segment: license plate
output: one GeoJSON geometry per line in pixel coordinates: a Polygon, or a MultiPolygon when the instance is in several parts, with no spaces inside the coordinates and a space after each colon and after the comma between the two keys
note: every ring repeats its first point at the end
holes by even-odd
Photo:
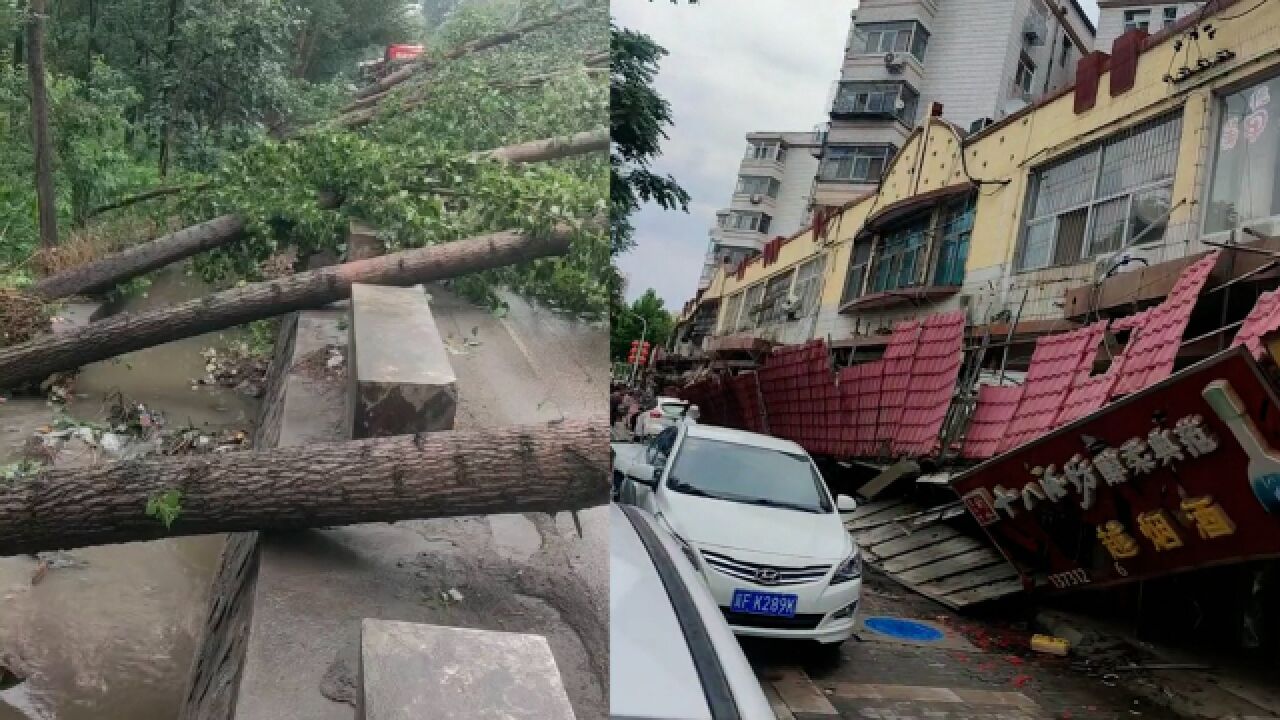
{"type": "Polygon", "coordinates": [[[742,590],[736,589],[732,597],[731,610],[735,612],[780,617],[792,617],[796,614],[797,596],[793,594],[784,594],[742,590]]]}

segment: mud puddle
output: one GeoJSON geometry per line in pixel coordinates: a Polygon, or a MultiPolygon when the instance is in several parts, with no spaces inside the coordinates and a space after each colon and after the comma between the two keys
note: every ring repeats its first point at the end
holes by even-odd
{"type": "MultiPolygon", "coordinates": [[[[30,556],[0,558],[0,657],[16,657],[27,680],[0,691],[0,720],[133,720],[140,718],[175,719],[206,609],[210,582],[224,541],[221,535],[79,549],[54,555],[51,568],[33,585],[38,561],[30,556]]],[[[228,332],[184,339],[85,367],[76,379],[65,413],[79,420],[102,422],[116,394],[164,414],[170,427],[193,426],[210,430],[251,429],[259,400],[232,389],[200,385],[193,391],[191,382],[206,375],[202,349],[240,341],[242,334],[228,332]]],[[[0,465],[12,462],[33,430],[54,420],[56,409],[37,398],[12,398],[0,408],[0,465]]],[[[157,276],[146,297],[133,297],[108,310],[112,313],[148,311],[202,295],[207,287],[176,269],[157,276]]]]}

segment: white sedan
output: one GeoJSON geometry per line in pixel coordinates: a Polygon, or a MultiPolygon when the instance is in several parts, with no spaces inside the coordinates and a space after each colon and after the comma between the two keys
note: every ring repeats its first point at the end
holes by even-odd
{"type": "Polygon", "coordinates": [[[653,407],[638,416],[635,427],[635,434],[643,438],[649,438],[657,435],[664,429],[672,426],[681,421],[696,421],[698,413],[698,406],[691,406],[689,402],[678,398],[670,397],[658,397],[653,407]]]}
{"type": "Polygon", "coordinates": [[[622,501],[636,504],[651,512],[674,538],[701,575],[735,633],[740,635],[814,640],[826,644],[843,642],[853,634],[862,578],[861,556],[841,520],[856,508],[855,500],[844,495],[833,501],[817,468],[806,452],[795,443],[759,434],[706,425],[682,424],[665,429],[646,444],[614,444],[614,474],[622,501]]]}

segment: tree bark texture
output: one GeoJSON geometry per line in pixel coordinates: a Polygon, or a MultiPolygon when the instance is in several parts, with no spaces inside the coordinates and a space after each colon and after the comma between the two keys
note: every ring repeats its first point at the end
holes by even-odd
{"type": "Polygon", "coordinates": [[[357,261],[227,290],[138,315],[121,314],[69,331],[0,349],[0,389],[136,350],[306,308],[318,307],[349,297],[351,283],[406,286],[440,280],[568,252],[572,231],[560,229],[544,237],[533,237],[511,230],[357,261]]]}
{"type": "Polygon", "coordinates": [[[532,32],[555,24],[591,6],[585,3],[572,6],[545,19],[527,23],[509,31],[477,39],[463,44],[447,52],[440,60],[424,59],[393,71],[378,81],[358,90],[354,95],[357,100],[381,93],[407,80],[416,74],[433,68],[442,62],[456,59],[472,53],[513,42],[532,32]]]}
{"type": "Polygon", "coordinates": [[[608,501],[609,467],[607,422],[602,418],[548,425],[431,433],[245,452],[169,458],[150,458],[85,468],[48,470],[0,487],[0,556],[176,536],[244,531],[300,529],[362,523],[504,513],[573,511],[602,504],[608,501]],[[168,529],[145,512],[148,500],[171,490],[180,491],[179,514],[168,529]]]}
{"type": "Polygon", "coordinates": [[[188,227],[41,280],[31,287],[31,292],[45,299],[53,299],[108,290],[120,282],[165,266],[177,261],[226,244],[241,237],[245,227],[242,219],[234,215],[224,215],[212,220],[188,227]]]}
{"type": "Polygon", "coordinates": [[[31,0],[30,5],[31,18],[26,29],[27,35],[28,73],[30,77],[32,121],[39,228],[42,247],[51,248],[57,246],[57,214],[53,175],[52,140],[49,124],[49,114],[44,61],[44,23],[47,15],[46,0],[31,0]]]}
{"type": "Polygon", "coordinates": [[[548,138],[500,148],[475,154],[478,159],[487,159],[498,160],[516,164],[546,161],[610,149],[609,128],[600,128],[593,130],[576,133],[566,138],[548,138]]]}

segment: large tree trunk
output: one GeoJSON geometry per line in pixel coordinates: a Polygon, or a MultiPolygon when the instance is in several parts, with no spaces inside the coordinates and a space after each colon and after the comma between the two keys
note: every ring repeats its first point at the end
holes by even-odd
{"type": "Polygon", "coordinates": [[[224,215],[212,220],[188,227],[39,281],[31,287],[30,292],[46,299],[53,299],[108,290],[120,282],[132,277],[164,267],[173,262],[228,243],[242,236],[244,229],[244,221],[236,215],[224,215]]]}
{"type": "Polygon", "coordinates": [[[300,273],[277,280],[247,285],[138,315],[121,314],[73,330],[0,349],[0,389],[133,351],[298,310],[321,306],[349,297],[351,283],[409,286],[453,277],[567,252],[573,232],[559,228],[545,237],[534,237],[513,231],[491,234],[300,273]]]}
{"type": "Polygon", "coordinates": [[[41,243],[44,248],[54,248],[57,244],[56,199],[53,180],[52,141],[49,126],[49,115],[45,76],[43,28],[46,15],[46,0],[30,0],[31,17],[27,29],[28,74],[30,79],[33,137],[35,156],[35,179],[38,203],[38,214],[41,243]]]}
{"type": "Polygon", "coordinates": [[[558,425],[431,433],[250,452],[146,459],[78,469],[50,470],[0,486],[0,556],[184,535],[245,531],[298,529],[361,523],[519,512],[556,512],[577,510],[607,503],[609,464],[606,420],[571,420],[558,425]],[[171,490],[180,491],[179,512],[169,529],[144,512],[150,499],[171,490]]]}
{"type": "Polygon", "coordinates": [[[394,71],[378,81],[358,90],[355,94],[356,99],[379,94],[405,81],[416,74],[433,68],[441,62],[455,59],[469,54],[515,41],[532,32],[555,24],[591,6],[588,2],[573,6],[542,20],[527,23],[510,31],[481,38],[463,44],[445,54],[439,61],[426,58],[394,71]]]}
{"type": "MultiPolygon", "coordinates": [[[[54,299],[106,289],[133,277],[233,241],[243,233],[244,220],[238,216],[226,215],[170,234],[141,245],[44,279],[33,286],[32,292],[45,299],[54,299]]],[[[516,163],[541,162],[608,148],[607,129],[573,135],[567,140],[553,138],[499,148],[475,154],[477,158],[490,157],[516,163]]],[[[323,192],[317,202],[324,209],[337,208],[342,198],[323,192]]],[[[168,189],[160,189],[126,200],[170,194],[168,189]]]]}

